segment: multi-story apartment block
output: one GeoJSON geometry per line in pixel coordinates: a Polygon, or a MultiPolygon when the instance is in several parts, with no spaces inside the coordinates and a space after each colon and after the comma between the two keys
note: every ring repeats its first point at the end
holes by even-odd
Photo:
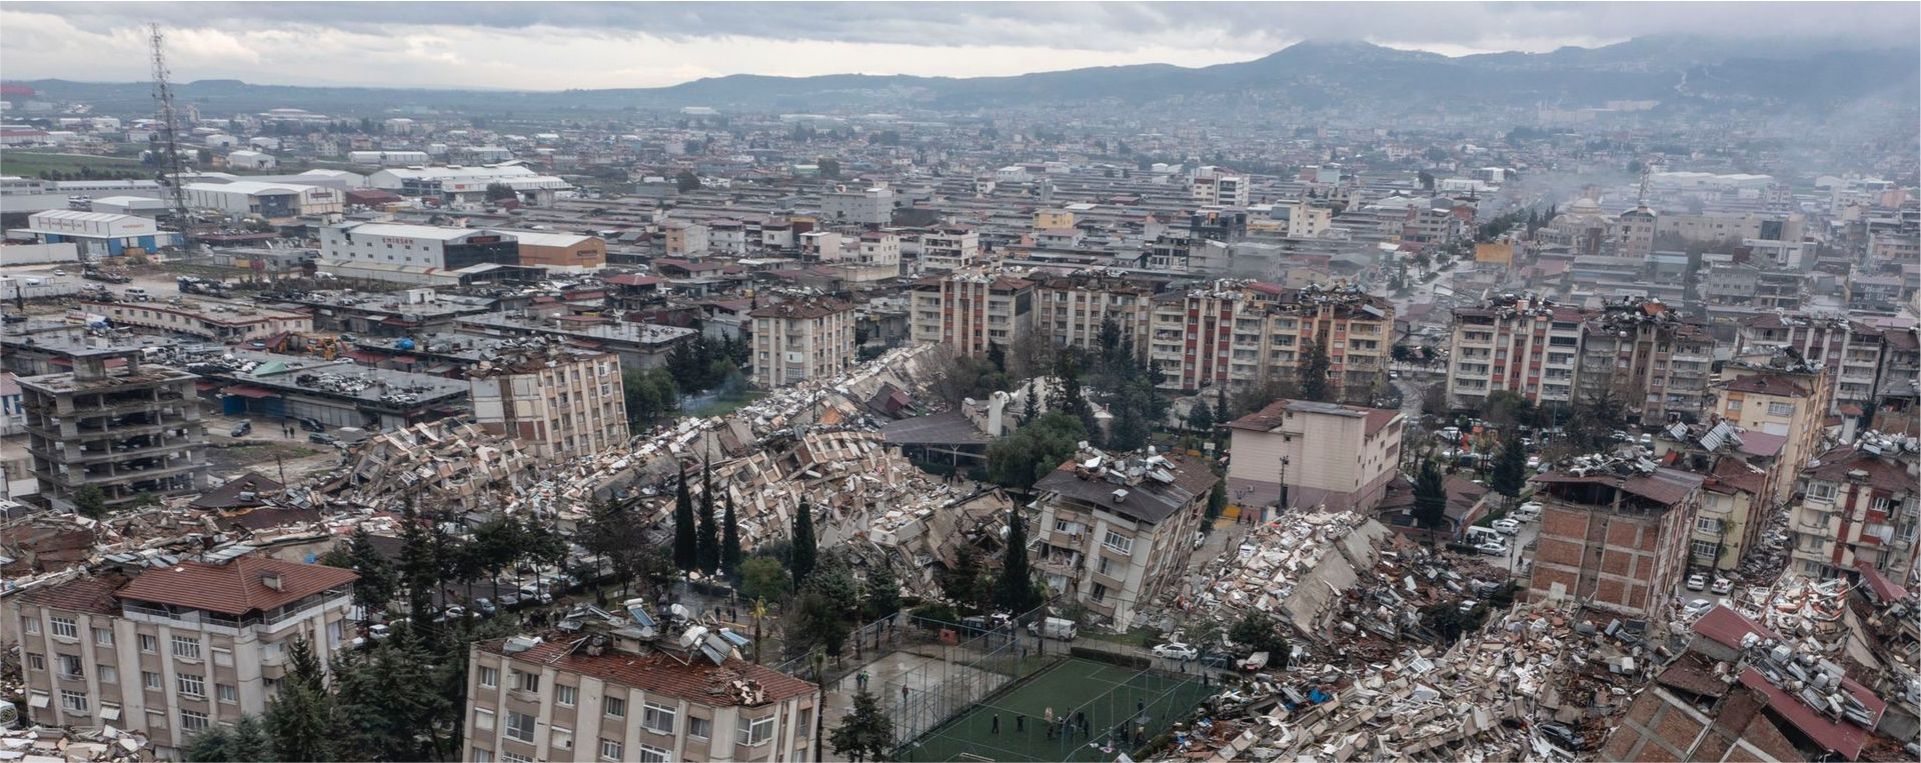
{"type": "Polygon", "coordinates": [[[883,225],[889,222],[894,208],[895,194],[891,188],[882,186],[856,190],[836,191],[823,194],[821,203],[822,219],[834,222],[867,225],[883,225]]]}
{"type": "Polygon", "coordinates": [[[1722,419],[1706,423],[1670,427],[1657,432],[1653,443],[1657,462],[1705,476],[1702,500],[1689,541],[1689,562],[1696,566],[1732,571],[1761,538],[1776,505],[1767,501],[1769,487],[1779,474],[1793,475],[1795,470],[1784,467],[1781,456],[1786,437],[1755,431],[1742,431],[1734,422],[1722,419]]]}
{"type": "Polygon", "coordinates": [[[617,354],[576,350],[558,343],[548,343],[505,354],[467,371],[476,423],[489,432],[519,438],[532,453],[543,459],[570,458],[620,446],[629,436],[620,361],[617,354]]]}
{"type": "Polygon", "coordinates": [[[27,451],[44,499],[56,510],[73,510],[75,493],[86,488],[99,489],[109,510],[129,506],[146,495],[171,495],[197,490],[208,464],[205,454],[207,442],[195,386],[198,376],[168,367],[142,364],[139,347],[104,350],[72,349],[73,372],[19,378],[27,451]]]}
{"type": "Polygon", "coordinates": [[[1766,507],[1774,507],[1791,496],[1795,477],[1801,469],[1822,447],[1829,404],[1828,370],[1820,366],[1757,367],[1732,364],[1723,371],[1724,380],[1715,384],[1711,396],[1713,414],[1746,430],[1785,437],[1779,460],[1781,465],[1761,496],[1766,507]]]}
{"type": "Polygon", "coordinates": [[[981,266],[985,261],[978,230],[968,226],[948,225],[929,230],[920,236],[920,265],[924,270],[941,271],[957,271],[981,266]]]}
{"type": "Polygon", "coordinates": [[[916,342],[935,342],[951,345],[959,354],[971,355],[985,353],[991,343],[1008,348],[1017,337],[1033,329],[1034,283],[1010,276],[971,271],[924,278],[913,283],[909,336],[916,342]]]}
{"type": "Polygon", "coordinates": [[[481,763],[531,763],[535,761],[778,761],[800,763],[815,760],[816,735],[821,729],[821,693],[813,684],[742,659],[730,634],[681,621],[659,622],[632,599],[624,613],[612,613],[587,605],[576,606],[551,633],[477,642],[471,650],[464,725],[465,760],[481,763]]]}
{"type": "Polygon", "coordinates": [[[1558,305],[1531,295],[1489,301],[1479,306],[1455,309],[1449,356],[1452,365],[1447,376],[1447,398],[1452,409],[1476,408],[1491,394],[1498,391],[1514,392],[1540,404],[1569,404],[1573,403],[1585,316],[1578,309],[1558,305]]]}
{"type": "Polygon", "coordinates": [[[1244,207],[1248,205],[1250,197],[1250,183],[1248,178],[1241,176],[1221,174],[1214,174],[1210,176],[1194,178],[1191,190],[1193,202],[1200,206],[1231,206],[1244,207]]]}
{"type": "Polygon", "coordinates": [[[1917,531],[1921,524],[1921,495],[1915,488],[1921,480],[1921,458],[1915,438],[1868,432],[1853,444],[1840,446],[1821,454],[1801,473],[1800,500],[1791,510],[1789,528],[1794,538],[1790,558],[1790,569],[1813,577],[1828,578],[1853,575],[1859,564],[1874,568],[1891,580],[1906,580],[1913,568],[1917,531]]]}
{"type": "Polygon", "coordinates": [[[1659,301],[1631,299],[1609,305],[1585,322],[1576,379],[1578,402],[1606,396],[1621,401],[1630,419],[1646,425],[1665,425],[1671,415],[1699,421],[1703,411],[1715,341],[1704,325],[1672,311],[1659,301]]]}
{"type": "Polygon", "coordinates": [[[162,757],[176,758],[195,736],[214,725],[261,714],[288,667],[288,648],[296,638],[305,639],[324,663],[350,639],[351,585],[358,575],[346,569],[244,556],[221,564],[190,561],[144,571],[131,578],[109,573],[85,574],[9,596],[3,618],[9,638],[18,638],[28,693],[27,716],[35,723],[52,726],[111,726],[149,736],[162,757]]]}
{"type": "Polygon", "coordinates": [[[806,380],[830,377],[851,368],[855,359],[855,311],[852,305],[836,299],[823,297],[794,300],[752,310],[753,381],[756,385],[769,389],[806,380]]]}
{"type": "Polygon", "coordinates": [[[1852,404],[1861,411],[1871,410],[1876,403],[1886,347],[1885,330],[1866,323],[1840,318],[1779,313],[1758,315],[1743,321],[1737,330],[1733,357],[1754,362],[1766,362],[1788,349],[1808,361],[1829,369],[1828,380],[1832,386],[1830,414],[1852,404]]]}
{"type": "Polygon", "coordinates": [[[1313,341],[1330,357],[1329,379],[1348,396],[1359,396],[1384,382],[1392,334],[1393,314],[1391,302],[1350,287],[1291,289],[1257,282],[1222,280],[1191,288],[1166,292],[1155,297],[1149,313],[1149,359],[1165,376],[1165,388],[1192,391],[1221,383],[1240,389],[1273,378],[1297,379],[1303,348],[1313,341]]]}
{"type": "Polygon", "coordinates": [[[1035,483],[1039,522],[1029,533],[1036,565],[1051,588],[1117,624],[1131,623],[1137,611],[1183,580],[1210,491],[1219,479],[1203,463],[1177,460],[1157,455],[1115,455],[1089,449],[1035,483]]]}
{"type": "Polygon", "coordinates": [[[1034,290],[1037,309],[1035,327],[1038,333],[1048,338],[1053,346],[1099,351],[1101,332],[1106,321],[1112,318],[1119,329],[1123,344],[1130,347],[1136,358],[1146,357],[1148,314],[1153,295],[1152,289],[1142,284],[1102,277],[1061,277],[1040,281],[1034,290]]]}
{"type": "Polygon", "coordinates": [[[662,224],[664,252],[667,257],[698,257],[706,254],[710,251],[709,230],[704,224],[676,220],[662,224]]]}
{"type": "Polygon", "coordinates": [[[1675,236],[1692,241],[1715,242],[1754,239],[1797,243],[1803,241],[1805,216],[1800,213],[1766,212],[1709,211],[1700,213],[1662,213],[1656,219],[1656,236],[1675,236]]]}
{"type": "Polygon", "coordinates": [[[1543,486],[1534,496],[1544,504],[1532,571],[1527,584],[1530,600],[1573,601],[1595,609],[1659,623],[1665,615],[1669,599],[1686,570],[1689,540],[1701,500],[1704,476],[1663,467],[1650,468],[1608,456],[1588,456],[1565,468],[1553,470],[1534,479],[1543,486]]]}
{"type": "Polygon", "coordinates": [[[1280,499],[1283,476],[1286,481],[1289,507],[1323,507],[1329,511],[1369,511],[1379,503],[1398,468],[1404,418],[1400,411],[1284,399],[1226,424],[1231,431],[1233,455],[1227,475],[1229,499],[1245,507],[1262,506],[1280,499]]]}

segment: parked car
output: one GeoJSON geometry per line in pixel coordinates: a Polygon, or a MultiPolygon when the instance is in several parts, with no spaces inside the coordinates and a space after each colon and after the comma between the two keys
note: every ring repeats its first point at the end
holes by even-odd
{"type": "Polygon", "coordinates": [[[1240,661],[1239,666],[1242,671],[1257,671],[1265,668],[1268,663],[1271,655],[1265,651],[1260,651],[1252,654],[1240,661]]]}
{"type": "Polygon", "coordinates": [[[1687,590],[1696,592],[1704,590],[1708,584],[1707,578],[1703,575],[1698,573],[1689,576],[1684,583],[1687,590]]]}
{"type": "Polygon", "coordinates": [[[1476,545],[1476,549],[1483,554],[1495,556],[1502,556],[1508,554],[1508,548],[1506,544],[1498,541],[1486,541],[1476,545]]]}
{"type": "Polygon", "coordinates": [[[1695,599],[1688,602],[1684,607],[1683,614],[1689,618],[1697,618],[1715,607],[1715,603],[1707,599],[1695,599]]]}
{"type": "Polygon", "coordinates": [[[1223,651],[1208,651],[1200,660],[1201,664],[1210,667],[1220,669],[1229,669],[1235,666],[1236,661],[1230,653],[1223,651]]]}
{"type": "Polygon", "coordinates": [[[446,607],[436,618],[437,621],[448,621],[467,618],[468,611],[467,608],[457,605],[446,607]]]}
{"type": "Polygon", "coordinates": [[[325,431],[325,426],[316,419],[305,417],[298,417],[297,420],[302,428],[310,432],[321,432],[325,431]]]}
{"type": "Polygon", "coordinates": [[[338,443],[338,439],[331,435],[319,432],[310,433],[308,438],[311,443],[327,445],[334,445],[338,443]]]}
{"type": "Polygon", "coordinates": [[[1503,517],[1492,522],[1491,525],[1498,533],[1505,535],[1513,535],[1517,534],[1520,528],[1521,524],[1518,520],[1510,517],[1503,517]]]}
{"type": "Polygon", "coordinates": [[[1585,746],[1585,741],[1576,731],[1567,725],[1556,722],[1541,723],[1538,727],[1544,736],[1555,745],[1563,747],[1572,752],[1580,752],[1585,746]]]}
{"type": "Polygon", "coordinates": [[[230,437],[238,438],[251,433],[251,424],[250,420],[242,420],[233,427],[230,431],[230,437]]]}
{"type": "Polygon", "coordinates": [[[1711,585],[1709,590],[1716,595],[1726,595],[1730,593],[1733,587],[1733,582],[1727,578],[1717,577],[1711,585]]]}
{"type": "Polygon", "coordinates": [[[1192,646],[1177,642],[1170,642],[1153,647],[1152,651],[1155,655],[1174,660],[1185,661],[1196,659],[1199,655],[1199,650],[1192,646]]]}
{"type": "Polygon", "coordinates": [[[1077,636],[1077,626],[1073,620],[1053,617],[1047,617],[1028,624],[1027,629],[1031,634],[1063,641],[1073,641],[1077,636]]]}
{"type": "Polygon", "coordinates": [[[492,616],[498,612],[498,606],[488,598],[482,597],[476,599],[473,603],[474,609],[484,616],[492,616]]]}

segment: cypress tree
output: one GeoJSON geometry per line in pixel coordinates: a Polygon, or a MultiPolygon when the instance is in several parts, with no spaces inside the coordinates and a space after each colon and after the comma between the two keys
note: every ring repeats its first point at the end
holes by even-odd
{"type": "Polygon", "coordinates": [[[792,573],[797,585],[811,574],[817,563],[817,551],[810,506],[802,501],[798,507],[793,526],[792,573]]]}
{"type": "Polygon", "coordinates": [[[698,542],[696,536],[696,526],[692,502],[688,491],[685,472],[681,471],[676,496],[676,505],[674,517],[675,527],[674,562],[677,569],[684,573],[697,569],[699,562],[698,542]]]}
{"type": "Polygon", "coordinates": [[[744,558],[740,537],[735,506],[731,496],[728,496],[725,506],[722,528],[721,567],[728,576],[737,578],[744,558]]]}
{"type": "Polygon", "coordinates": [[[702,484],[703,492],[698,520],[697,539],[697,559],[699,569],[704,573],[711,575],[717,572],[721,565],[721,551],[713,497],[711,478],[711,463],[704,468],[702,484]]]}
{"type": "Polygon", "coordinates": [[[1439,530],[1444,526],[1447,500],[1443,477],[1439,468],[1433,460],[1424,460],[1417,476],[1414,493],[1413,517],[1420,526],[1431,531],[1439,530]]]}
{"type": "Polygon", "coordinates": [[[1526,484],[1526,453],[1517,436],[1511,436],[1502,448],[1489,477],[1489,488],[1509,499],[1517,497],[1526,484]]]}
{"type": "Polygon", "coordinates": [[[996,603],[1011,614],[1017,615],[1038,607],[1042,602],[1035,588],[1026,550],[1024,523],[1017,508],[1009,508],[1009,529],[1000,577],[996,587],[996,603]]]}

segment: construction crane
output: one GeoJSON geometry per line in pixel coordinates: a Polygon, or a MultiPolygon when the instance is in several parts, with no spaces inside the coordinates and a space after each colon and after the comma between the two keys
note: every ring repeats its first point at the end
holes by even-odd
{"type": "Polygon", "coordinates": [[[164,36],[158,23],[152,23],[150,28],[153,86],[153,96],[156,103],[160,140],[164,155],[161,159],[162,175],[158,180],[166,190],[181,236],[181,246],[183,253],[190,255],[197,251],[197,242],[194,236],[192,221],[185,198],[183,184],[183,171],[173,98],[169,82],[169,72],[164,56],[164,36]]]}

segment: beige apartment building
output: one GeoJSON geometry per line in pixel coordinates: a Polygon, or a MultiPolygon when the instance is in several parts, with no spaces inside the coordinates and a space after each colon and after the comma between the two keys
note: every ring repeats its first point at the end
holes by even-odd
{"type": "Polygon", "coordinates": [[[1392,341],[1393,309],[1389,301],[1348,286],[1293,289],[1251,281],[1221,280],[1199,287],[1162,293],[1154,298],[1149,312],[1149,359],[1165,376],[1164,388],[1191,392],[1223,383],[1235,389],[1258,385],[1270,378],[1297,379],[1303,348],[1310,340],[1319,343],[1330,359],[1329,380],[1345,395],[1362,396],[1385,382],[1392,341]]]}
{"type": "Polygon", "coordinates": [[[973,271],[965,271],[920,279],[911,286],[910,338],[916,342],[932,342],[950,345],[961,355],[984,354],[990,344],[1009,347],[1016,337],[1033,329],[1034,309],[1034,283],[1011,276],[973,271]]]}
{"type": "Polygon", "coordinates": [[[1232,458],[1227,472],[1229,501],[1247,507],[1270,505],[1279,499],[1284,471],[1290,507],[1322,507],[1329,511],[1369,511],[1379,503],[1397,471],[1405,417],[1400,411],[1285,399],[1226,424],[1230,430],[1232,458]]]}
{"type": "Polygon", "coordinates": [[[1145,357],[1149,308],[1154,291],[1146,285],[1103,277],[1063,277],[1047,279],[1038,283],[1034,294],[1037,307],[1036,330],[1057,347],[1074,347],[1092,351],[1099,351],[1101,330],[1106,320],[1112,317],[1120,331],[1123,343],[1130,347],[1136,358],[1145,357]]]}
{"type": "Polygon", "coordinates": [[[985,262],[978,231],[968,226],[949,225],[935,228],[922,234],[920,261],[922,269],[932,271],[956,271],[982,266],[985,262]]]}
{"type": "Polygon", "coordinates": [[[753,349],[753,381],[759,387],[770,389],[807,380],[831,377],[852,367],[855,361],[855,311],[852,305],[833,298],[820,297],[793,300],[752,310],[748,315],[751,321],[753,349]]]}
{"type": "Polygon", "coordinates": [[[1090,447],[1034,484],[1040,517],[1028,536],[1033,539],[1035,563],[1051,589],[1082,603],[1111,623],[1130,624],[1138,610],[1183,579],[1209,494],[1218,479],[1204,463],[1146,454],[1109,454],[1090,447]]]}
{"type": "Polygon", "coordinates": [[[698,257],[706,254],[709,249],[709,231],[705,225],[686,221],[670,221],[662,225],[665,257],[698,257]]]}
{"type": "Polygon", "coordinates": [[[4,612],[5,632],[19,640],[27,692],[26,718],[42,725],[112,726],[150,736],[160,757],[177,758],[192,738],[214,724],[233,724],[245,716],[262,714],[278,683],[288,671],[289,647],[295,638],[306,638],[323,662],[350,639],[351,586],[357,575],[349,570],[254,557],[243,557],[220,564],[191,561],[142,571],[130,579],[114,573],[84,574],[8,596],[4,612]]]}
{"type": "Polygon", "coordinates": [[[1823,579],[1852,575],[1860,565],[1877,569],[1890,580],[1906,580],[1913,568],[1918,530],[1921,526],[1921,497],[1917,497],[1916,484],[1921,481],[1921,461],[1914,438],[1869,432],[1855,443],[1825,451],[1801,474],[1800,501],[1792,508],[1788,527],[1794,537],[1788,570],[1823,579]]]}
{"type": "Polygon", "coordinates": [[[1779,459],[1779,468],[1775,470],[1761,497],[1766,507],[1775,507],[1792,496],[1796,475],[1823,446],[1831,389],[1826,368],[1817,366],[1791,370],[1748,367],[1731,364],[1722,371],[1726,379],[1714,385],[1711,412],[1747,431],[1782,436],[1785,440],[1779,459]]]}
{"type": "Polygon", "coordinates": [[[1576,385],[1577,403],[1605,395],[1621,401],[1629,419],[1651,426],[1667,425],[1670,414],[1699,420],[1705,411],[1709,377],[1715,342],[1705,325],[1675,312],[1659,301],[1631,299],[1607,305],[1584,323],[1576,385]]]}
{"type": "Polygon", "coordinates": [[[470,653],[464,738],[469,748],[463,758],[474,763],[531,763],[535,761],[724,761],[790,763],[812,761],[821,694],[813,684],[743,659],[723,635],[685,624],[670,624],[674,637],[662,637],[661,626],[633,600],[626,614],[615,614],[584,605],[576,608],[553,632],[476,643],[470,653]]]}
{"type": "Polygon", "coordinates": [[[1449,356],[1451,366],[1447,375],[1447,399],[1451,409],[1477,409],[1491,393],[1503,391],[1516,393],[1540,404],[1573,404],[1584,317],[1578,309],[1560,306],[1530,294],[1509,299],[1489,300],[1481,305],[1455,309],[1449,356]]]}
{"type": "Polygon", "coordinates": [[[1878,386],[1888,380],[1885,376],[1889,339],[1899,332],[1837,317],[1821,317],[1798,313],[1770,313],[1744,319],[1736,333],[1735,358],[1765,363],[1786,350],[1791,350],[1807,361],[1829,368],[1828,380],[1832,386],[1830,414],[1846,404],[1870,411],[1876,403],[1878,386]]]}
{"type": "Polygon", "coordinates": [[[577,350],[559,343],[546,343],[501,355],[498,359],[467,370],[476,423],[490,432],[520,439],[539,459],[562,459],[594,453],[623,445],[629,436],[620,360],[618,354],[577,350]]]}

